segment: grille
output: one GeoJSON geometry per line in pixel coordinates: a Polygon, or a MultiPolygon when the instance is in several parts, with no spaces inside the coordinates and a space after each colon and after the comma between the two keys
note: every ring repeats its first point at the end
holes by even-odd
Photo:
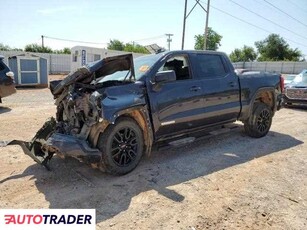
{"type": "Polygon", "coordinates": [[[293,88],[291,89],[287,89],[286,92],[286,96],[291,99],[294,99],[307,100],[307,89],[297,89],[293,88]]]}

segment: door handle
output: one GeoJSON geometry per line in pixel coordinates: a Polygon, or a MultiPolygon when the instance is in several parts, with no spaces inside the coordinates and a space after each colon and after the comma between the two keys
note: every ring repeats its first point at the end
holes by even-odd
{"type": "Polygon", "coordinates": [[[201,87],[197,86],[192,86],[190,89],[190,91],[194,91],[195,92],[201,90],[201,87]]]}
{"type": "Polygon", "coordinates": [[[229,86],[234,87],[238,84],[235,82],[229,82],[229,86]]]}

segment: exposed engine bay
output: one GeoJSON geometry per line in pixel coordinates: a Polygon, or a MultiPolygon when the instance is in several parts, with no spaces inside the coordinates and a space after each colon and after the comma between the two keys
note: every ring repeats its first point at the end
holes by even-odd
{"type": "Polygon", "coordinates": [[[77,88],[75,84],[74,85],[70,85],[66,92],[65,90],[62,94],[56,101],[57,109],[56,118],[57,122],[56,131],[63,134],[73,135],[82,139],[86,139],[87,133],[88,128],[99,120],[99,114],[101,107],[99,104],[99,100],[103,96],[99,92],[95,91],[94,92],[88,89],[81,88],[77,88]]]}
{"type": "Polygon", "coordinates": [[[50,90],[54,97],[57,110],[55,118],[50,118],[36,134],[32,141],[28,142],[17,140],[0,143],[1,146],[10,145],[20,145],[25,153],[37,162],[42,164],[49,170],[48,163],[54,154],[62,156],[71,156],[83,161],[90,163],[98,163],[101,159],[101,153],[88,139],[92,126],[100,122],[111,123],[103,116],[102,101],[108,97],[107,93],[105,92],[108,87],[126,85],[133,83],[134,72],[132,55],[128,54],[104,59],[87,65],[70,74],[63,80],[59,80],[50,82],[50,90]],[[112,79],[104,80],[104,77],[111,75],[119,73],[125,77],[118,79],[112,79]]]}

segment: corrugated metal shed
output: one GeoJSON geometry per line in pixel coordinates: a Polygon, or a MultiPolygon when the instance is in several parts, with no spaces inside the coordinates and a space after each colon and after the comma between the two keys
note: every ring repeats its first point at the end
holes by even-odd
{"type": "MultiPolygon", "coordinates": [[[[45,53],[41,53],[25,52],[28,54],[35,55],[47,59],[48,73],[51,74],[66,74],[70,72],[71,70],[71,66],[70,68],[71,62],[71,55],[69,54],[57,54],[45,53]]],[[[9,57],[21,55],[26,53],[23,51],[1,51],[0,49],[0,55],[2,55],[6,58],[4,58],[4,62],[9,65],[8,59],[9,57]]]]}
{"type": "Polygon", "coordinates": [[[8,58],[9,65],[11,69],[14,73],[15,74],[14,78],[17,85],[33,85],[48,86],[48,76],[47,59],[31,54],[23,54],[14,56],[8,58]]]}

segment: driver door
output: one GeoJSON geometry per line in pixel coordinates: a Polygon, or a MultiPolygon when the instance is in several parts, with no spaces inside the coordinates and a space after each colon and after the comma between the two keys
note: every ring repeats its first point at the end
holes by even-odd
{"type": "Polygon", "coordinates": [[[152,84],[152,88],[148,91],[149,95],[151,108],[156,136],[157,138],[161,138],[178,133],[180,133],[200,125],[201,116],[203,112],[203,104],[201,83],[199,80],[193,79],[191,72],[188,55],[176,55],[167,58],[160,68],[158,72],[169,70],[173,70],[176,75],[176,80],[168,82],[160,83],[158,85],[152,84]]]}

